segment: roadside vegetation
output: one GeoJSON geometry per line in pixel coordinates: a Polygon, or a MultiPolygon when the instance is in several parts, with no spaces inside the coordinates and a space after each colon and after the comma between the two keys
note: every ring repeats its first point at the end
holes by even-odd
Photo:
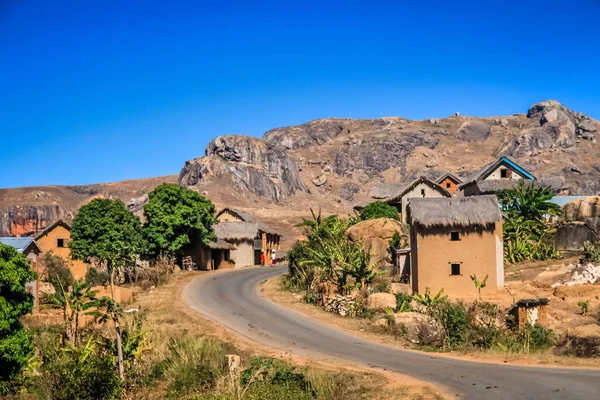
{"type": "MultiPolygon", "coordinates": [[[[196,193],[175,185],[161,185],[150,194],[145,210],[144,225],[118,200],[96,199],[81,208],[72,225],[70,249],[73,258],[93,263],[98,267],[89,269],[84,279],[75,280],[68,266],[62,258],[47,253],[40,262],[45,266],[44,279],[52,289],[43,294],[42,309],[55,309],[59,323],[45,324],[30,316],[24,326],[20,319],[33,310],[33,297],[25,289],[25,283],[36,279],[26,258],[11,247],[0,244],[0,397],[16,399],[156,399],[270,400],[406,398],[408,392],[383,389],[384,379],[376,375],[294,366],[289,362],[242,351],[230,343],[199,333],[197,329],[178,329],[172,313],[175,291],[168,283],[180,274],[176,264],[186,247],[214,240],[215,205],[196,193]],[[135,284],[138,295],[150,298],[166,289],[166,305],[156,301],[148,303],[148,308],[127,306],[115,301],[116,286],[124,283],[135,284]],[[111,296],[99,296],[95,287],[110,286],[111,296]],[[149,266],[139,265],[139,255],[145,255],[149,266]]],[[[324,272],[344,290],[369,285],[375,276],[369,267],[367,253],[334,235],[320,243],[323,251],[335,254],[326,261],[331,268],[324,272]]],[[[348,222],[331,218],[307,225],[307,229],[334,231],[343,232],[348,222]]],[[[314,253],[308,248],[300,248],[295,251],[314,253]]],[[[323,254],[314,254],[316,263],[323,254]]],[[[315,232],[315,241],[322,236],[315,232]]]]}
{"type": "Polygon", "coordinates": [[[497,195],[503,214],[504,252],[505,262],[510,263],[518,263],[526,261],[555,259],[561,257],[554,243],[554,236],[556,232],[556,224],[551,221],[551,217],[559,215],[562,211],[558,205],[550,201],[553,195],[550,187],[540,187],[533,185],[526,185],[522,180],[515,189],[499,191],[497,195]]]}

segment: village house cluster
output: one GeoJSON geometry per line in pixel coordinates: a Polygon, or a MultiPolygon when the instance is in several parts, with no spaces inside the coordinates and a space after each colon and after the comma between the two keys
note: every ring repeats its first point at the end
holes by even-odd
{"type": "MultiPolygon", "coordinates": [[[[488,277],[487,291],[493,291],[504,285],[502,217],[497,200],[493,194],[499,190],[511,188],[521,180],[534,185],[537,178],[506,157],[502,157],[464,180],[451,173],[445,173],[434,181],[422,176],[406,184],[377,185],[373,188],[372,197],[395,207],[398,211],[400,220],[410,226],[410,249],[399,250],[397,261],[404,264],[397,266],[416,292],[423,292],[426,287],[432,290],[445,289],[446,293],[460,295],[472,287],[471,274],[481,278],[488,277]]],[[[207,246],[199,246],[186,249],[183,259],[183,268],[209,270],[244,267],[252,265],[269,264],[281,254],[281,234],[249,213],[238,209],[226,208],[217,212],[218,223],[213,227],[218,239],[207,246]]],[[[88,266],[80,261],[71,260],[68,244],[70,240],[70,226],[63,221],[58,221],[33,237],[15,238],[0,238],[0,242],[14,247],[27,256],[36,272],[39,254],[50,252],[65,259],[76,279],[85,277],[88,266]]],[[[31,282],[27,287],[37,298],[38,282],[31,282]]],[[[366,204],[354,206],[358,212],[366,204]]]]}
{"type": "MultiPolygon", "coordinates": [[[[434,181],[422,176],[406,184],[377,185],[373,188],[372,197],[395,207],[402,222],[410,226],[410,249],[399,250],[396,260],[403,265],[397,265],[397,271],[404,271],[404,276],[415,292],[423,293],[426,287],[434,291],[444,289],[446,293],[457,296],[469,291],[473,284],[471,275],[481,279],[487,278],[486,292],[491,292],[503,287],[504,283],[502,216],[495,193],[500,190],[513,188],[521,181],[528,185],[536,184],[536,177],[505,156],[491,163],[464,180],[451,173],[444,173],[434,181]]],[[[355,211],[360,211],[365,204],[354,206],[355,211]]]]}

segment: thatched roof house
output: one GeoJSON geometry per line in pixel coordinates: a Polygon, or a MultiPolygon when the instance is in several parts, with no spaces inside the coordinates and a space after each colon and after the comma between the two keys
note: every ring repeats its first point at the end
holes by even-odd
{"type": "Polygon", "coordinates": [[[281,235],[266,224],[258,220],[251,214],[245,211],[231,208],[226,208],[217,213],[219,223],[213,226],[218,239],[232,244],[236,247],[231,253],[231,258],[235,263],[236,267],[260,264],[261,253],[265,255],[265,259],[269,259],[272,250],[279,250],[281,235]]]}
{"type": "Polygon", "coordinates": [[[492,225],[502,220],[502,216],[497,199],[492,194],[487,196],[428,199],[414,199],[409,203],[408,210],[408,223],[412,225],[415,224],[428,228],[437,227],[466,227],[478,225],[481,226],[492,225]]]}
{"type": "Polygon", "coordinates": [[[396,207],[401,217],[402,222],[406,222],[406,207],[410,199],[415,198],[428,198],[453,197],[451,193],[426,177],[422,176],[412,181],[404,184],[378,185],[373,188],[372,193],[372,197],[385,202],[396,207]]]}
{"type": "Polygon", "coordinates": [[[435,293],[443,288],[448,294],[461,296],[474,294],[474,286],[469,276],[474,275],[481,280],[488,276],[486,291],[490,292],[502,287],[504,283],[502,227],[502,217],[496,197],[492,195],[482,196],[450,198],[422,199],[412,199],[408,206],[408,220],[411,232],[411,277],[413,290],[421,293],[428,287],[435,293]]]}

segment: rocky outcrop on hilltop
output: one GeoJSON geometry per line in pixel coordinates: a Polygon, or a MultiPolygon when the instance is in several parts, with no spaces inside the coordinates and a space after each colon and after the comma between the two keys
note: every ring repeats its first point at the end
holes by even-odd
{"type": "Polygon", "coordinates": [[[405,130],[401,129],[393,134],[376,135],[368,136],[364,138],[345,141],[335,153],[333,163],[333,169],[339,176],[351,176],[355,172],[363,172],[368,178],[372,178],[393,167],[398,168],[401,174],[406,174],[406,161],[416,147],[422,146],[433,149],[437,146],[439,139],[429,132],[416,130],[405,130]]]}
{"type": "Polygon", "coordinates": [[[0,211],[0,236],[30,236],[40,232],[57,220],[72,216],[67,216],[64,210],[58,205],[20,206],[16,205],[0,211]]]}
{"type": "Polygon", "coordinates": [[[302,125],[285,127],[273,129],[264,134],[263,139],[266,143],[283,147],[292,150],[300,148],[305,148],[324,144],[341,134],[344,130],[344,119],[321,119],[312,121],[302,125]]]}
{"type": "Polygon", "coordinates": [[[290,197],[297,191],[309,192],[307,188],[300,177],[299,168],[294,160],[283,147],[274,146],[256,138],[241,135],[219,136],[210,142],[206,148],[204,157],[186,162],[179,176],[179,184],[189,188],[200,189],[204,183],[218,181],[233,188],[242,193],[249,193],[276,201],[290,197]]]}

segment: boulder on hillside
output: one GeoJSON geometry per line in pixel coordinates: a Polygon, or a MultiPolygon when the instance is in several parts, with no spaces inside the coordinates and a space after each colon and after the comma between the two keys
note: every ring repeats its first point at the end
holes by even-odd
{"type": "Polygon", "coordinates": [[[365,304],[365,308],[373,310],[380,310],[388,308],[395,309],[396,305],[396,298],[393,294],[387,293],[373,293],[367,297],[365,304]]]}
{"type": "Polygon", "coordinates": [[[490,135],[491,129],[489,125],[485,123],[476,121],[470,121],[463,123],[457,132],[457,139],[468,142],[482,142],[486,140],[490,135]]]}
{"type": "Polygon", "coordinates": [[[224,183],[228,184],[241,193],[251,193],[258,196],[267,197],[276,202],[291,196],[297,191],[309,192],[307,188],[301,180],[298,166],[284,148],[270,145],[257,138],[241,135],[219,136],[210,142],[205,151],[205,156],[185,163],[179,177],[179,184],[185,187],[196,189],[204,182],[217,179],[224,183]]]}
{"type": "Polygon", "coordinates": [[[320,175],[322,176],[318,176],[314,179],[312,181],[313,184],[318,187],[325,185],[327,182],[327,176],[325,175],[320,175]]]}
{"type": "Polygon", "coordinates": [[[394,320],[395,324],[403,326],[405,334],[404,337],[411,342],[417,344],[440,346],[443,344],[444,331],[442,325],[435,319],[425,314],[414,312],[402,312],[394,314],[394,320]]]}
{"type": "Polygon", "coordinates": [[[343,199],[347,201],[352,201],[354,200],[354,196],[355,194],[360,192],[360,188],[356,183],[350,182],[348,182],[343,184],[340,188],[338,192],[338,195],[343,199]]]}
{"type": "Polygon", "coordinates": [[[333,139],[342,133],[344,129],[344,119],[319,119],[301,125],[285,127],[273,129],[265,133],[263,137],[264,141],[273,145],[282,146],[288,149],[293,150],[301,148],[306,148],[323,144],[333,139]]]}
{"type": "Polygon", "coordinates": [[[582,222],[572,222],[559,227],[555,235],[555,243],[558,249],[562,251],[577,251],[583,249],[583,244],[587,241],[594,242],[598,240],[598,235],[582,222]]]}
{"type": "Polygon", "coordinates": [[[600,196],[589,196],[589,197],[574,200],[566,204],[563,208],[563,215],[565,219],[573,221],[578,221],[582,222],[589,218],[595,218],[600,217],[600,196]]]}
{"type": "Polygon", "coordinates": [[[348,237],[352,242],[357,243],[361,242],[366,250],[370,250],[371,256],[370,262],[380,267],[389,267],[390,263],[388,250],[390,241],[396,231],[406,238],[406,235],[400,222],[390,218],[378,218],[359,222],[347,230],[348,237]]]}

